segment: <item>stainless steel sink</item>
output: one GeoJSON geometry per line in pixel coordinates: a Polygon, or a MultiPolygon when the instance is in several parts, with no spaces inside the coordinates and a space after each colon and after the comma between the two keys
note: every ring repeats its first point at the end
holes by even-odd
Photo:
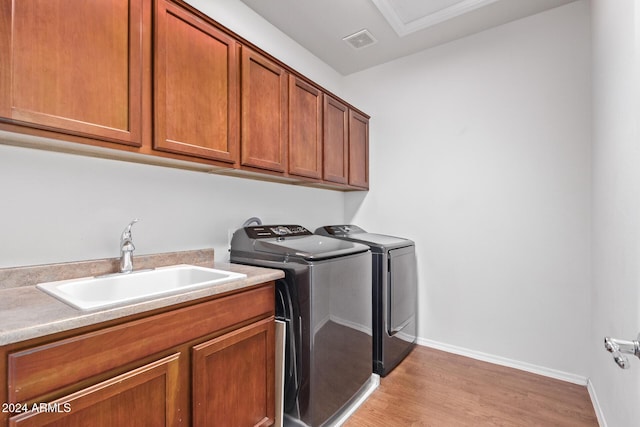
{"type": "Polygon", "coordinates": [[[80,310],[88,310],[108,307],[130,302],[173,294],[225,283],[246,278],[245,274],[189,265],[178,265],[124,274],[120,273],[104,276],[90,277],[37,284],[37,288],[80,310]]]}

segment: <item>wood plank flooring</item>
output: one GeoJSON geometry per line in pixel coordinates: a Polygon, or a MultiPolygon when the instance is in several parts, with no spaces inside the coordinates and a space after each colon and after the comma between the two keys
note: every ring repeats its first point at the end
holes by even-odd
{"type": "Polygon", "coordinates": [[[424,347],[418,345],[403,362],[386,377],[382,378],[380,386],[343,426],[347,427],[492,426],[598,426],[597,419],[586,387],[565,382],[424,347]]]}

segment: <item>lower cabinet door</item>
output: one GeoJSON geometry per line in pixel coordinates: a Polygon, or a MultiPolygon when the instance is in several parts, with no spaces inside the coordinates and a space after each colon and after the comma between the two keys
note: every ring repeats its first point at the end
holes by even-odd
{"type": "Polygon", "coordinates": [[[193,426],[223,426],[234,427],[267,426],[274,424],[275,410],[274,379],[275,352],[274,319],[270,318],[247,326],[193,347],[192,361],[193,413],[193,426]]]}
{"type": "Polygon", "coordinates": [[[10,418],[9,426],[31,427],[36,426],[56,426],[73,427],[90,426],[94,427],[139,426],[157,427],[162,426],[175,426],[179,425],[178,396],[178,377],[180,352],[151,363],[54,401],[26,404],[19,414],[10,418]]]}

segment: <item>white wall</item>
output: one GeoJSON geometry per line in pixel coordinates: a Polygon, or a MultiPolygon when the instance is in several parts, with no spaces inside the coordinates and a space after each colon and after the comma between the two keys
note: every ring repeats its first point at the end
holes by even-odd
{"type": "Polygon", "coordinates": [[[346,218],[370,231],[409,237],[416,241],[419,264],[419,335],[423,342],[458,347],[585,378],[588,373],[586,352],[589,347],[590,147],[590,43],[588,2],[576,2],[347,77],[345,86],[371,116],[371,192],[346,195],[346,218]]]}
{"type": "Polygon", "coordinates": [[[640,135],[638,127],[640,115],[638,90],[640,50],[638,35],[640,28],[638,1],[629,0],[609,1],[605,0],[592,0],[593,76],[593,280],[592,310],[593,330],[588,351],[591,362],[591,380],[609,427],[635,425],[631,420],[640,420],[640,360],[631,359],[631,369],[623,371],[614,364],[611,356],[603,350],[602,341],[606,335],[628,340],[635,339],[640,329],[640,135]]]}
{"type": "MultiPolygon", "coordinates": [[[[0,267],[60,262],[119,256],[118,237],[128,221],[136,217],[142,220],[133,231],[138,254],[215,247],[217,260],[227,260],[228,231],[238,228],[248,217],[257,216],[270,223],[298,223],[312,229],[327,223],[342,222],[344,215],[344,197],[340,192],[299,187],[144,165],[5,146],[0,144],[0,267]]],[[[259,17],[239,0],[192,0],[193,5],[332,91],[339,92],[343,80],[339,74],[259,17]]]]}
{"type": "Polygon", "coordinates": [[[0,193],[2,197],[0,236],[0,267],[38,264],[113,257],[119,256],[119,235],[133,217],[142,221],[134,226],[133,233],[137,254],[144,254],[214,247],[217,260],[228,260],[228,230],[236,230],[250,216],[260,216],[265,223],[299,223],[312,229],[328,222],[341,222],[343,217],[343,195],[338,192],[242,179],[174,169],[13,147],[0,145],[0,193]]]}

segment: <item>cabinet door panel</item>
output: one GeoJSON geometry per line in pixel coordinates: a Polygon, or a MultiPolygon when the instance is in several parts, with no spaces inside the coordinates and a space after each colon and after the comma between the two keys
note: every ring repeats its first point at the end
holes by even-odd
{"type": "Polygon", "coordinates": [[[324,97],[324,155],[324,179],[331,182],[343,184],[347,184],[348,180],[349,155],[348,140],[348,106],[326,95],[324,97]]]}
{"type": "Polygon", "coordinates": [[[275,369],[275,328],[272,317],[193,347],[193,423],[199,426],[212,425],[246,426],[271,425],[275,418],[275,397],[274,393],[275,369]]]}
{"type": "Polygon", "coordinates": [[[48,411],[29,411],[10,418],[9,425],[13,427],[34,427],[38,426],[61,427],[81,427],[85,426],[108,427],[129,425],[155,427],[160,426],[173,426],[179,424],[178,382],[179,354],[175,354],[62,398],[50,403],[48,411]]]}
{"type": "Polygon", "coordinates": [[[164,0],[157,2],[156,14],[155,97],[155,145],[156,149],[234,163],[237,159],[238,121],[238,71],[237,44],[232,38],[194,16],[178,6],[164,0]]]}
{"type": "Polygon", "coordinates": [[[285,70],[262,56],[248,49],[243,47],[242,52],[242,125],[241,148],[241,165],[279,172],[285,172],[287,165],[288,120],[287,97],[287,74],[285,70]]]}
{"type": "Polygon", "coordinates": [[[7,367],[8,383],[8,399],[12,402],[23,402],[85,380],[187,341],[194,339],[217,330],[228,328],[247,319],[270,316],[274,309],[274,292],[272,286],[265,286],[160,314],[155,316],[44,344],[9,354],[7,367]]]}
{"type": "Polygon", "coordinates": [[[368,189],[369,185],[369,172],[368,157],[369,153],[368,142],[369,136],[368,132],[369,122],[368,118],[354,111],[350,111],[349,118],[349,184],[364,189],[368,189]]]}
{"type": "Polygon", "coordinates": [[[3,59],[0,74],[0,114],[8,118],[46,128],[137,146],[141,146],[142,116],[143,36],[144,13],[142,0],[42,0],[14,1],[12,9],[8,0],[2,0],[0,23],[0,55],[3,59]]]}
{"type": "Polygon", "coordinates": [[[312,178],[322,178],[322,172],[322,92],[318,89],[291,75],[289,81],[289,174],[312,178]]]}

